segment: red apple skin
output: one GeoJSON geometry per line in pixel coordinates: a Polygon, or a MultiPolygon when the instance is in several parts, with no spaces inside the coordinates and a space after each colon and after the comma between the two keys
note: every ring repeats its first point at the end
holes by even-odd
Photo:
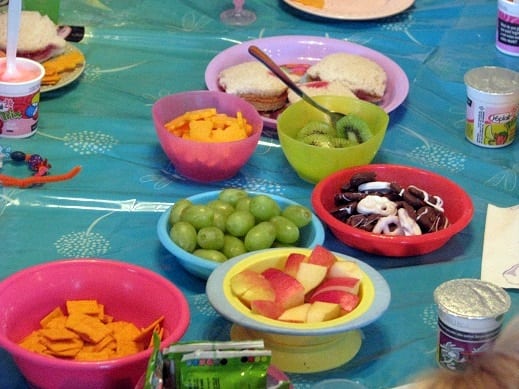
{"type": "Polygon", "coordinates": [[[261,273],[270,283],[275,292],[275,301],[279,303],[284,309],[287,309],[304,303],[305,291],[303,285],[293,277],[279,269],[270,267],[261,273]]]}
{"type": "Polygon", "coordinates": [[[292,253],[288,255],[288,256],[284,266],[284,271],[293,277],[295,277],[301,263],[306,261],[307,257],[303,254],[299,253],[292,253]]]}
{"type": "Polygon", "coordinates": [[[328,278],[323,281],[317,288],[315,288],[312,294],[313,295],[323,292],[332,290],[336,290],[348,292],[353,294],[358,295],[361,281],[357,278],[349,277],[338,277],[334,278],[328,278]]]}
{"type": "Polygon", "coordinates": [[[348,292],[337,290],[330,290],[312,295],[309,300],[310,303],[317,301],[327,302],[332,303],[339,304],[342,310],[345,313],[351,312],[358,305],[359,301],[359,296],[348,292]]]}
{"type": "Polygon", "coordinates": [[[321,245],[316,245],[312,251],[309,256],[308,261],[310,263],[321,265],[330,268],[337,260],[333,253],[321,245]]]}
{"type": "Polygon", "coordinates": [[[268,300],[253,300],[250,304],[252,312],[273,319],[278,319],[281,314],[285,311],[279,303],[274,301],[268,300]]]}

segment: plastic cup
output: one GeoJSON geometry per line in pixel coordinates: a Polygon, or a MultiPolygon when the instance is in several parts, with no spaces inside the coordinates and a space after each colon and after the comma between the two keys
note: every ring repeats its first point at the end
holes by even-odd
{"type": "Polygon", "coordinates": [[[519,72],[504,68],[491,66],[485,66],[470,70],[465,74],[464,79],[467,89],[465,134],[467,139],[475,145],[490,148],[499,148],[511,144],[515,138],[519,105],[519,72]]]}
{"type": "Polygon", "coordinates": [[[43,15],[47,15],[55,24],[58,24],[59,16],[60,0],[23,0],[23,10],[38,11],[43,15]]]}
{"type": "Polygon", "coordinates": [[[497,49],[506,54],[515,56],[519,56],[519,4],[517,1],[513,2],[508,0],[498,0],[498,13],[496,31],[496,45],[497,49]]]}
{"type": "Polygon", "coordinates": [[[24,58],[17,58],[16,63],[17,69],[22,69],[25,76],[18,80],[13,80],[5,81],[3,77],[6,65],[6,58],[0,58],[0,137],[9,138],[24,138],[33,135],[37,130],[39,114],[40,88],[42,79],[45,72],[43,67],[39,62],[24,58]]]}

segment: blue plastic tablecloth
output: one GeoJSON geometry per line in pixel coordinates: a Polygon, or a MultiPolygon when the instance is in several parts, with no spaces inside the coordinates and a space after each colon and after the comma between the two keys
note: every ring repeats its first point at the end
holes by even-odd
{"type": "MultiPolygon", "coordinates": [[[[42,95],[39,132],[31,138],[15,140],[0,138],[0,145],[43,155],[51,161],[55,175],[81,164],[82,172],[70,181],[27,189],[0,187],[0,279],[28,266],[62,258],[95,257],[118,259],[155,270],[182,288],[191,303],[192,321],[184,340],[209,339],[228,339],[230,324],[213,310],[204,294],[205,283],[182,270],[157,240],[156,224],[161,212],[176,200],[199,192],[234,186],[281,195],[309,206],[312,185],[301,180],[290,168],[275,138],[264,138],[248,164],[233,179],[208,185],[199,185],[179,176],[159,147],[151,118],[151,105],[160,97],[180,91],[205,89],[204,72],[211,59],[221,51],[246,40],[283,35],[311,35],[334,38],[363,45],[392,58],[406,73],[410,82],[409,96],[391,115],[388,132],[374,162],[406,164],[432,170],[457,182],[470,193],[476,210],[472,223],[439,251],[420,257],[392,259],[359,252],[340,243],[327,230],[326,247],[364,260],[381,272],[391,287],[392,299],[388,311],[377,321],[363,329],[363,345],[357,356],[344,366],[318,374],[289,374],[296,388],[307,388],[324,378],[347,377],[374,389],[401,385],[420,370],[435,366],[436,312],[432,297],[435,287],[449,279],[480,276],[483,237],[487,204],[509,207],[519,203],[519,141],[501,149],[484,149],[471,144],[464,138],[465,98],[464,72],[480,65],[495,65],[519,70],[519,58],[502,54],[495,49],[496,0],[417,0],[410,10],[388,18],[371,21],[345,21],[320,18],[294,10],[281,1],[250,0],[245,4],[259,16],[254,24],[246,27],[227,27],[220,22],[219,13],[230,6],[232,1],[180,0],[161,1],[79,0],[61,2],[60,23],[86,26],[86,36],[77,46],[88,60],[84,74],[71,85],[42,95]]],[[[0,388],[24,388],[28,387],[7,353],[0,349],[0,388]]],[[[519,312],[519,296],[511,289],[512,305],[510,316],[519,312]]],[[[7,174],[22,175],[7,164],[2,171],[7,174]]]]}

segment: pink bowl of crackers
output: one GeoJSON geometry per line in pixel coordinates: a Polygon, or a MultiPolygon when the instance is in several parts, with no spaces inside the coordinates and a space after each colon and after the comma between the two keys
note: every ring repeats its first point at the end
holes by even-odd
{"type": "Polygon", "coordinates": [[[454,236],[462,231],[472,220],[474,208],[471,198],[461,186],[449,179],[433,172],[409,166],[389,164],[371,164],[345,169],[330,175],[318,183],[312,193],[311,203],[315,213],[328,227],[336,238],[345,244],[359,250],[382,256],[395,257],[419,256],[430,253],[442,247],[454,236]]]}
{"type": "Polygon", "coordinates": [[[66,259],[40,264],[20,270],[0,282],[0,346],[9,353],[30,387],[45,389],[65,388],[88,389],[133,388],[145,370],[152,351],[151,340],[155,331],[162,340],[161,347],[165,347],[181,339],[188,327],[190,318],[189,305],[181,290],[168,280],[151,270],[119,261],[104,259],[85,258],[81,259],[66,259]]]}

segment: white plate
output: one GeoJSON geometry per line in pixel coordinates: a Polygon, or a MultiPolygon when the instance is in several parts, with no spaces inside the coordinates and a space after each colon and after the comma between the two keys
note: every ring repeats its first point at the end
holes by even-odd
{"type": "MultiPolygon", "coordinates": [[[[42,93],[43,93],[59,89],[68,85],[80,77],[84,70],[86,65],[86,61],[83,61],[83,63],[79,65],[73,70],[69,72],[64,72],[61,74],[61,78],[56,84],[52,85],[42,85],[40,91],[42,93]]],[[[80,49],[73,45],[67,42],[64,54],[72,52],[78,52],[82,54],[84,59],[84,56],[80,49]]]]}
{"type": "MultiPolygon", "coordinates": [[[[218,78],[220,71],[243,62],[255,60],[248,52],[248,47],[253,44],[265,51],[272,59],[280,65],[297,63],[302,64],[313,64],[318,62],[327,55],[338,52],[343,52],[361,55],[378,63],[384,70],[388,76],[386,91],[379,105],[388,113],[397,108],[406,99],[409,89],[409,82],[405,73],[398,64],[386,56],[374,50],[361,45],[341,40],[320,37],[296,35],[292,36],[280,36],[247,41],[224,50],[214,57],[207,66],[205,74],[205,82],[208,89],[215,91],[221,90],[218,83],[218,78]]],[[[271,117],[263,116],[264,126],[276,129],[276,119],[271,117]]]]}
{"type": "Polygon", "coordinates": [[[284,0],[285,3],[303,12],[322,17],[343,20],[369,20],[387,17],[400,13],[404,11],[413,5],[414,0],[324,0],[324,8],[318,8],[303,4],[294,0],[284,0]]]}

